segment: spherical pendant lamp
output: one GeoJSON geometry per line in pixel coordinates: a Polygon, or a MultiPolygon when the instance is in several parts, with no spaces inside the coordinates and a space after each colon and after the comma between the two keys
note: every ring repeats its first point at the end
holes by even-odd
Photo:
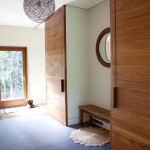
{"type": "Polygon", "coordinates": [[[32,20],[38,23],[41,23],[49,19],[53,14],[55,10],[55,1],[53,0],[24,0],[24,5],[23,3],[24,9],[24,10],[27,16],[32,20]]]}

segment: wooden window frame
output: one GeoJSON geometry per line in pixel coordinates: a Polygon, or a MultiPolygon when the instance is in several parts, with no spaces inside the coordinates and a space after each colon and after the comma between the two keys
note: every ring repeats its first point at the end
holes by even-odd
{"type": "MultiPolygon", "coordinates": [[[[24,97],[25,98],[21,99],[6,101],[1,101],[1,98],[0,101],[0,108],[8,108],[20,106],[23,106],[27,104],[27,48],[25,47],[20,47],[4,46],[0,46],[0,51],[20,51],[22,52],[23,68],[23,80],[24,84],[23,82],[24,90],[24,97]]],[[[0,93],[1,95],[1,91],[0,93]]]]}

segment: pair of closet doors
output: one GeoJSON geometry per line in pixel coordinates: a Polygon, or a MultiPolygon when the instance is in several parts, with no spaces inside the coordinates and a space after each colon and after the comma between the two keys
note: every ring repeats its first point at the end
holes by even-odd
{"type": "Polygon", "coordinates": [[[111,118],[111,150],[150,150],[150,0],[111,0],[111,22],[112,56],[112,85],[111,118]]]}
{"type": "MultiPolygon", "coordinates": [[[[149,0],[110,0],[111,14],[111,27],[110,25],[111,32],[112,54],[112,61],[111,65],[112,73],[112,86],[111,109],[111,138],[110,142],[112,150],[150,150],[150,4],[149,0]]],[[[64,124],[67,125],[67,97],[66,59],[66,37],[65,33],[66,27],[65,22],[65,6],[56,11],[52,18],[46,22],[45,32],[46,36],[46,70],[47,96],[48,110],[51,115],[64,124]]]]}

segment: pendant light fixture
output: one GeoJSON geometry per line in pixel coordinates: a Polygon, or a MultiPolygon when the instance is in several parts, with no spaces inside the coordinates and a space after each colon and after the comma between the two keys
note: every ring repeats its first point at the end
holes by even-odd
{"type": "Polygon", "coordinates": [[[55,1],[53,0],[24,0],[24,5],[23,3],[24,10],[27,16],[32,20],[38,23],[41,23],[49,19],[53,14],[55,10],[55,1]]]}

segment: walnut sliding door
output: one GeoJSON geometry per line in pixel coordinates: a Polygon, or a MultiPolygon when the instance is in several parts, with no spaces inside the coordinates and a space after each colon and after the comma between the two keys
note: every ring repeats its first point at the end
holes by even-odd
{"type": "Polygon", "coordinates": [[[150,0],[111,0],[111,27],[112,49],[112,78],[113,82],[112,89],[112,98],[111,121],[111,150],[150,150],[150,0]]]}
{"type": "Polygon", "coordinates": [[[46,91],[47,97],[48,111],[50,115],[51,115],[59,121],[64,124],[67,125],[67,104],[66,77],[66,51],[65,22],[65,5],[58,10],[56,11],[52,17],[47,21],[45,26],[46,50],[46,81],[47,87],[46,91]]]}

